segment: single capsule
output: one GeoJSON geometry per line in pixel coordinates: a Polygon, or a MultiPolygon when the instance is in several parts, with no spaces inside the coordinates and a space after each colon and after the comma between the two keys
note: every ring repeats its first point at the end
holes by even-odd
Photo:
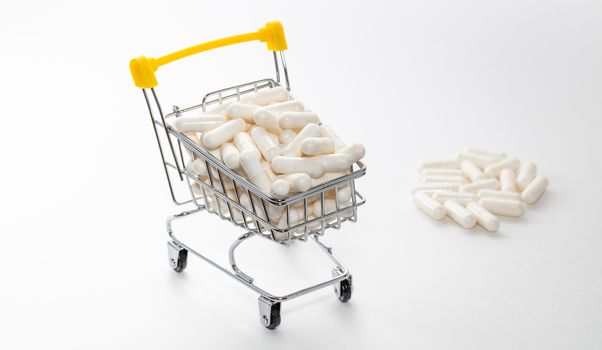
{"type": "Polygon", "coordinates": [[[261,154],[254,142],[248,133],[244,132],[239,132],[241,133],[236,134],[233,141],[235,146],[236,146],[240,153],[247,151],[251,151],[255,155],[257,159],[261,159],[261,154]]]}
{"type": "Polygon", "coordinates": [[[222,124],[214,129],[209,131],[204,134],[203,138],[203,142],[208,149],[215,149],[220,146],[224,143],[229,141],[233,139],[236,134],[245,130],[245,122],[240,119],[234,119],[229,121],[222,124]]]}
{"type": "Polygon", "coordinates": [[[301,146],[301,152],[306,155],[316,155],[331,154],[335,152],[334,140],[330,138],[324,137],[309,137],[302,141],[301,146]]]}
{"type": "Polygon", "coordinates": [[[499,221],[496,216],[495,216],[485,208],[475,202],[467,203],[466,209],[467,209],[474,214],[477,220],[478,224],[490,232],[496,232],[499,228],[499,221]]]}
{"type": "Polygon", "coordinates": [[[279,118],[279,124],[282,129],[302,129],[306,125],[310,123],[320,124],[320,119],[316,113],[303,111],[297,112],[288,112],[284,112],[279,118]]]}
{"type": "Polygon", "coordinates": [[[303,141],[307,138],[312,137],[318,137],[320,134],[320,126],[312,123],[307,125],[295,136],[293,140],[282,149],[282,154],[286,156],[293,157],[301,157],[301,145],[303,141]]]}
{"type": "Polygon", "coordinates": [[[432,168],[441,169],[459,169],[461,161],[456,159],[452,160],[434,161],[431,161],[423,163],[420,167],[420,169],[432,168]]]}
{"type": "Polygon", "coordinates": [[[267,89],[261,89],[256,92],[251,94],[245,95],[240,99],[242,100],[246,98],[253,101],[257,104],[263,106],[268,105],[272,103],[284,102],[289,100],[289,96],[288,91],[285,87],[278,86],[273,88],[267,89]]]}
{"type": "Polygon", "coordinates": [[[479,200],[479,204],[494,214],[513,217],[519,217],[523,215],[525,210],[523,203],[519,201],[507,199],[503,199],[483,197],[479,200]]]}
{"type": "Polygon", "coordinates": [[[510,192],[505,192],[496,190],[486,189],[482,189],[477,192],[477,196],[483,198],[487,197],[490,198],[507,199],[520,201],[521,199],[520,195],[518,193],[510,192]]]}
{"type": "Polygon", "coordinates": [[[239,102],[233,103],[228,107],[228,116],[233,119],[242,119],[246,122],[251,124],[255,123],[253,118],[255,113],[260,107],[255,105],[248,104],[239,102]]]}
{"type": "Polygon", "coordinates": [[[466,160],[461,163],[461,168],[464,174],[470,178],[470,180],[474,182],[486,179],[486,177],[479,167],[477,167],[475,163],[470,160],[466,160]]]}
{"type": "Polygon", "coordinates": [[[337,152],[345,147],[345,144],[341,139],[329,126],[323,124],[321,125],[320,126],[320,134],[315,136],[328,137],[332,138],[335,144],[335,151],[337,152]]]}
{"type": "Polygon", "coordinates": [[[211,115],[199,114],[201,115],[189,116],[185,116],[177,118],[174,123],[174,127],[180,132],[184,133],[191,132],[204,132],[212,130],[222,124],[226,121],[226,117],[221,114],[217,114],[211,115]]]}
{"type": "Polygon", "coordinates": [[[282,131],[279,125],[278,120],[278,116],[272,112],[267,110],[259,109],[254,115],[253,119],[256,125],[264,128],[273,133],[278,134],[282,131]]]}
{"type": "Polygon", "coordinates": [[[479,148],[473,147],[467,147],[464,151],[464,152],[487,157],[498,161],[506,158],[507,157],[505,153],[495,152],[493,152],[479,148]]]}
{"type": "Polygon", "coordinates": [[[265,171],[259,159],[255,155],[252,151],[243,151],[240,155],[240,165],[244,170],[248,177],[250,181],[266,193],[270,193],[271,187],[271,181],[269,177],[265,171]]]}
{"type": "Polygon", "coordinates": [[[255,143],[257,147],[265,159],[270,162],[277,156],[281,155],[281,150],[277,143],[274,143],[274,140],[264,128],[260,127],[254,127],[251,131],[251,137],[255,143]]]}
{"type": "Polygon", "coordinates": [[[468,203],[475,202],[479,199],[477,197],[475,194],[467,192],[439,192],[441,193],[436,193],[432,195],[433,198],[443,204],[447,200],[453,200],[462,205],[467,205],[468,203]]]}
{"type": "Polygon", "coordinates": [[[516,177],[515,172],[511,169],[505,168],[507,169],[502,169],[500,173],[500,187],[501,191],[510,192],[516,192],[516,177]]]}
{"type": "Polygon", "coordinates": [[[272,161],[272,170],[276,173],[284,174],[297,173],[305,173],[314,178],[318,178],[324,174],[324,169],[320,163],[312,159],[308,158],[291,157],[281,156],[276,156],[272,161]]]}
{"type": "Polygon", "coordinates": [[[464,176],[453,176],[435,175],[431,175],[429,176],[423,176],[421,180],[425,183],[435,183],[439,182],[456,183],[464,184],[468,182],[464,176]]]}
{"type": "Polygon", "coordinates": [[[464,172],[461,171],[463,170],[453,169],[445,169],[429,168],[425,168],[420,171],[420,174],[423,176],[439,175],[444,176],[464,176],[464,172]]]}
{"type": "Polygon", "coordinates": [[[272,182],[271,189],[271,193],[277,198],[283,198],[287,197],[290,192],[290,185],[286,180],[282,179],[277,179],[272,182]]]}
{"type": "Polygon", "coordinates": [[[498,180],[494,179],[485,179],[487,180],[483,180],[460,186],[459,192],[477,192],[478,190],[485,189],[499,189],[499,184],[498,180]]]}
{"type": "Polygon", "coordinates": [[[293,140],[296,135],[296,134],[294,131],[290,130],[284,130],[278,134],[279,143],[283,145],[287,145],[288,144],[293,140]]]}
{"type": "Polygon", "coordinates": [[[430,196],[422,192],[416,192],[413,197],[414,204],[424,212],[428,215],[437,220],[443,219],[446,215],[446,210],[441,203],[434,199],[430,196]]]}
{"type": "Polygon", "coordinates": [[[495,163],[488,165],[484,170],[485,175],[491,178],[495,178],[499,176],[501,170],[506,169],[506,168],[515,171],[519,170],[520,163],[517,158],[508,158],[510,159],[505,159],[495,163]]]}
{"type": "Polygon", "coordinates": [[[422,184],[414,188],[412,192],[413,193],[425,191],[458,191],[460,186],[460,184],[456,183],[434,183],[430,184],[422,184]]]}
{"type": "Polygon", "coordinates": [[[340,153],[330,154],[318,156],[310,157],[307,158],[320,164],[325,172],[339,172],[348,170],[352,164],[350,158],[346,154],[340,153]]]}
{"type": "Polygon", "coordinates": [[[484,156],[471,153],[463,152],[462,152],[457,155],[457,159],[461,161],[465,161],[468,160],[472,161],[475,165],[482,169],[483,169],[489,165],[496,162],[496,160],[495,159],[484,156]]]}
{"type": "Polygon", "coordinates": [[[526,162],[521,166],[517,176],[516,182],[517,188],[521,191],[523,191],[535,177],[537,172],[537,166],[532,162],[526,162]]]}
{"type": "Polygon", "coordinates": [[[547,187],[549,182],[547,178],[543,176],[538,176],[528,185],[522,193],[521,196],[524,202],[530,205],[534,204],[543,194],[547,187]]]}
{"type": "Polygon", "coordinates": [[[356,143],[355,143],[338,150],[337,153],[340,153],[345,154],[350,158],[351,164],[353,164],[358,161],[364,157],[366,152],[365,148],[362,144],[356,143]]]}
{"type": "Polygon", "coordinates": [[[470,211],[461,205],[457,202],[453,200],[446,200],[443,205],[447,211],[447,215],[464,228],[469,229],[475,226],[477,219],[475,215],[470,211]]]}
{"type": "Polygon", "coordinates": [[[240,153],[238,149],[231,143],[227,142],[221,146],[221,158],[226,166],[231,169],[237,169],[240,165],[240,153]]]}

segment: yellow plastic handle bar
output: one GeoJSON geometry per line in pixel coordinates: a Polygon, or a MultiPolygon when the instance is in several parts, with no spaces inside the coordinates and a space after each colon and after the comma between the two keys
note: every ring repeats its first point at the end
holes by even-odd
{"type": "Polygon", "coordinates": [[[282,24],[277,21],[267,23],[263,28],[255,32],[237,35],[216,40],[204,43],[194,46],[157,58],[148,58],[143,56],[135,58],[130,61],[130,69],[135,85],[141,88],[151,88],[158,85],[155,73],[158,67],[188,56],[217,48],[240,43],[257,40],[267,43],[267,49],[273,51],[282,51],[287,49],[287,45],[282,24]]]}

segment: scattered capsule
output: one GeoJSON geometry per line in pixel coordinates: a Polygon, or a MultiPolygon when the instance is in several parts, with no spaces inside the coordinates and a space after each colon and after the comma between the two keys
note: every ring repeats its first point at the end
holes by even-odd
{"type": "Polygon", "coordinates": [[[519,217],[523,215],[525,210],[523,203],[519,201],[506,199],[490,198],[485,197],[479,200],[479,204],[494,214],[513,217],[519,217]]]}
{"type": "Polygon", "coordinates": [[[485,179],[487,180],[483,180],[464,185],[460,186],[459,191],[462,192],[477,192],[478,190],[485,189],[499,189],[499,184],[498,180],[494,179],[485,179]]]}
{"type": "Polygon", "coordinates": [[[416,192],[413,197],[413,200],[416,206],[417,206],[428,215],[437,220],[443,219],[446,215],[446,210],[441,203],[434,199],[430,196],[422,192],[416,192]]]}
{"type": "Polygon", "coordinates": [[[486,179],[486,177],[480,168],[476,166],[476,165],[473,161],[469,160],[466,160],[461,163],[461,169],[464,174],[470,178],[470,180],[474,182],[479,181],[486,179]]]}
{"type": "Polygon", "coordinates": [[[517,171],[520,165],[519,159],[515,158],[508,158],[510,159],[505,159],[495,163],[488,165],[484,170],[485,175],[491,178],[495,178],[499,176],[501,170],[506,169],[510,169],[514,171],[517,171]]]}
{"type": "Polygon", "coordinates": [[[446,200],[443,205],[447,212],[447,215],[464,228],[469,229],[475,226],[477,221],[476,216],[470,211],[457,202],[453,200],[446,200]]]}
{"type": "Polygon", "coordinates": [[[528,185],[522,193],[521,196],[525,203],[529,204],[529,205],[533,204],[542,196],[546,189],[548,185],[548,181],[547,177],[542,176],[538,176],[528,185]]]}
{"type": "Polygon", "coordinates": [[[507,168],[500,171],[500,189],[501,191],[510,192],[516,192],[516,177],[515,172],[511,169],[507,168]]]}
{"type": "Polygon", "coordinates": [[[224,143],[232,140],[237,133],[245,131],[245,122],[240,119],[234,119],[220,125],[214,129],[207,132],[203,135],[203,142],[208,149],[215,149],[220,146],[224,143]]]}
{"type": "Polygon", "coordinates": [[[434,199],[442,203],[443,203],[447,200],[453,200],[463,205],[467,205],[468,203],[475,202],[479,199],[477,197],[474,193],[464,192],[441,192],[431,195],[434,199]]]}
{"type": "Polygon", "coordinates": [[[266,160],[266,161],[270,162],[277,156],[281,155],[281,150],[277,143],[264,128],[260,127],[254,127],[251,131],[251,137],[252,139],[263,156],[266,160]]]}
{"type": "Polygon", "coordinates": [[[521,166],[519,171],[517,175],[516,183],[517,187],[520,191],[524,190],[536,176],[537,169],[536,165],[532,162],[526,162],[521,166]]]}
{"type": "Polygon", "coordinates": [[[475,215],[478,224],[490,232],[496,232],[499,228],[499,222],[498,218],[491,213],[487,209],[475,202],[472,202],[467,204],[466,208],[475,215]]]}

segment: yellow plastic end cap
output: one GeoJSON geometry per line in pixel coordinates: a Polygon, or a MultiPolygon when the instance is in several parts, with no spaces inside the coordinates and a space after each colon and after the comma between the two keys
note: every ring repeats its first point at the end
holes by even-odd
{"type": "Polygon", "coordinates": [[[130,69],[132,77],[136,86],[142,88],[151,88],[159,85],[155,76],[155,71],[157,70],[157,66],[156,62],[154,58],[148,58],[141,56],[142,57],[133,58],[130,62],[130,69]]]}
{"type": "Polygon", "coordinates": [[[259,37],[260,42],[266,42],[268,50],[275,51],[280,51],[287,50],[287,45],[285,36],[282,24],[279,21],[269,22],[262,28],[258,29],[259,37]]]}

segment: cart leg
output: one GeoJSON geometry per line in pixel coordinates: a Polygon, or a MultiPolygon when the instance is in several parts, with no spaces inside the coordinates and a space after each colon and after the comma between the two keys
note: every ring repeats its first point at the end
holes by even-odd
{"type": "Polygon", "coordinates": [[[280,312],[281,307],[281,303],[272,301],[262,296],[258,298],[259,309],[260,315],[260,320],[265,327],[271,330],[275,329],[279,325],[281,321],[280,312]]]}
{"type": "MultiPolygon", "coordinates": [[[[350,300],[353,291],[352,276],[350,273],[347,278],[341,280],[337,283],[334,284],[334,291],[337,297],[340,301],[344,303],[350,300]]],[[[332,270],[332,277],[336,277],[343,274],[343,271],[337,267],[332,270]]]]}
{"type": "Polygon", "coordinates": [[[188,251],[177,243],[173,241],[168,241],[167,244],[169,264],[176,272],[180,272],[184,270],[187,265],[187,261],[188,251]]]}

